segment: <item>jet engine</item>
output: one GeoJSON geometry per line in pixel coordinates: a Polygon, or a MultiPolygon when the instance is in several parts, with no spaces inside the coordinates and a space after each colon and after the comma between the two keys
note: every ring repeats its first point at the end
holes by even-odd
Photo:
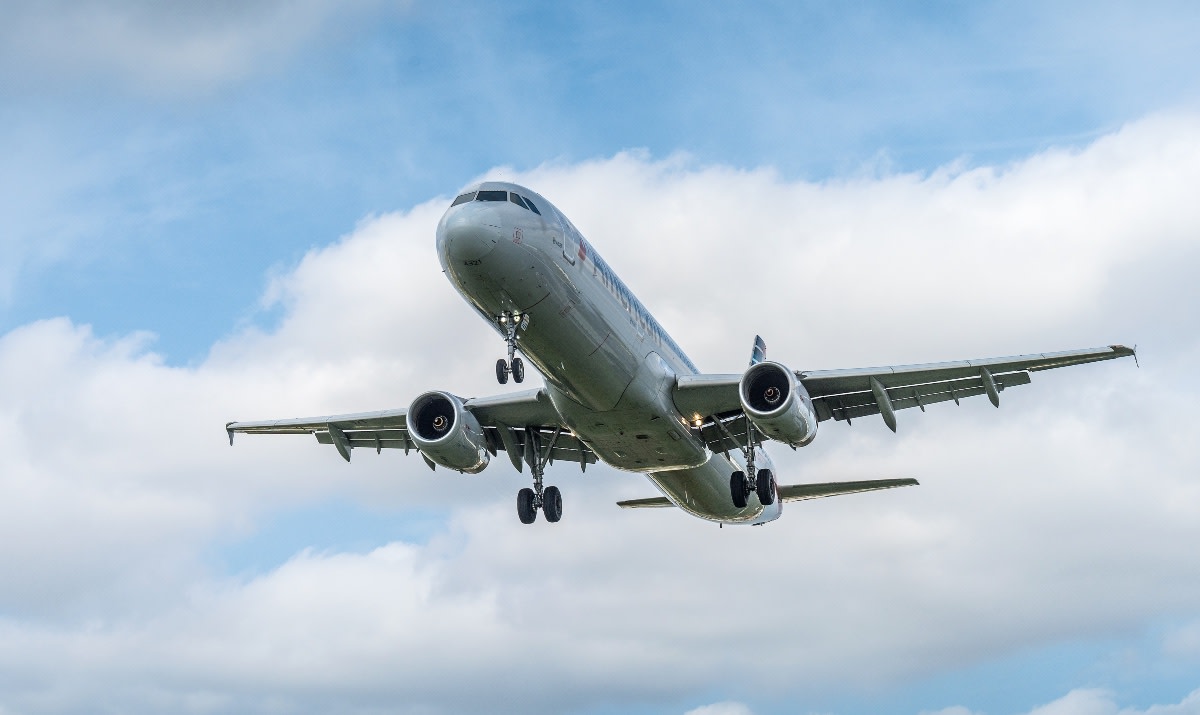
{"type": "Polygon", "coordinates": [[[794,373],[778,363],[762,362],[750,367],[743,376],[739,385],[739,396],[743,410],[754,426],[766,436],[794,447],[805,446],[815,438],[818,425],[818,420],[807,392],[794,373]]]}
{"type": "Polygon", "coordinates": [[[478,473],[488,465],[490,457],[484,432],[476,417],[466,410],[460,398],[444,392],[433,391],[422,394],[413,401],[407,414],[407,429],[414,443],[425,456],[438,465],[468,473],[478,473]]]}

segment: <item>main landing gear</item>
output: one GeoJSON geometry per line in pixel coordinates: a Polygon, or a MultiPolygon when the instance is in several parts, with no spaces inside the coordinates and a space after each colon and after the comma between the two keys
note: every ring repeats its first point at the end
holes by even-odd
{"type": "Polygon", "coordinates": [[[555,486],[543,487],[544,470],[559,434],[555,432],[543,457],[538,431],[526,429],[525,461],[531,466],[534,487],[521,489],[517,496],[517,505],[518,517],[523,524],[532,524],[536,519],[539,508],[543,513],[547,521],[553,523],[558,522],[562,515],[562,498],[560,490],[555,486]]]}
{"type": "Polygon", "coordinates": [[[755,454],[754,433],[754,424],[747,420],[747,447],[743,448],[743,452],[746,462],[746,471],[736,471],[731,474],[730,481],[730,491],[733,504],[736,508],[741,509],[747,507],[749,495],[755,492],[762,506],[769,506],[774,503],[776,495],[776,482],[771,469],[756,469],[754,461],[755,454]]]}
{"type": "Polygon", "coordinates": [[[519,330],[524,330],[528,325],[530,316],[506,312],[497,317],[497,323],[505,333],[505,338],[507,346],[508,359],[499,359],[496,363],[496,376],[499,384],[506,384],[510,374],[516,383],[522,383],[525,375],[523,361],[515,356],[516,348],[516,337],[519,330]]]}

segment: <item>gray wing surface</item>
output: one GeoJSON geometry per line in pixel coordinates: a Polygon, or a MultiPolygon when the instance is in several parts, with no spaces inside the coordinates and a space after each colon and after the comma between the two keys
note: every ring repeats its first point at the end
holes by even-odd
{"type": "MultiPolygon", "coordinates": [[[[785,502],[805,500],[915,485],[920,483],[915,479],[885,479],[883,480],[872,480],[790,485],[782,485],[778,487],[778,496],[785,502]]],[[[653,497],[616,502],[620,508],[663,508],[676,506],[667,497],[653,497]]]]}
{"type": "MultiPolygon", "coordinates": [[[[931,404],[986,394],[995,406],[999,406],[999,393],[1008,388],[1030,383],[1032,372],[1136,355],[1133,349],[1119,345],[1070,351],[914,365],[795,372],[796,376],[809,393],[819,420],[846,420],[882,413],[889,427],[895,429],[895,411],[916,407],[922,409],[931,404]]],[[[677,407],[686,417],[699,419],[701,435],[714,451],[731,451],[744,445],[746,426],[738,394],[739,374],[709,375],[679,376],[673,395],[677,407]]]]}
{"type": "Polygon", "coordinates": [[[780,498],[786,502],[807,500],[832,496],[918,485],[917,479],[900,479],[868,480],[859,481],[806,484],[779,486],[778,491],[780,498]]]}
{"type": "MultiPolygon", "coordinates": [[[[596,462],[596,456],[562,425],[559,417],[543,390],[537,389],[503,395],[465,400],[464,407],[473,414],[482,426],[491,452],[505,451],[518,471],[535,448],[552,461],[578,462],[582,467],[596,462]]],[[[313,434],[320,444],[332,444],[347,462],[354,448],[404,449],[406,454],[417,447],[409,434],[406,420],[407,408],[380,411],[274,420],[231,422],[225,425],[231,444],[236,433],[259,434],[313,434]]]]}

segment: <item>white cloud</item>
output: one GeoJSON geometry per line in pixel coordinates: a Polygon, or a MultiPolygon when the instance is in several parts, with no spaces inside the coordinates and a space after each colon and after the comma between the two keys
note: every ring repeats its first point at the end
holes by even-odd
{"type": "Polygon", "coordinates": [[[205,92],[274,67],[292,55],[302,44],[333,35],[366,13],[379,11],[379,0],[358,0],[351,2],[257,0],[234,3],[169,3],[86,0],[82,2],[35,2],[21,0],[6,3],[0,18],[0,66],[8,81],[35,87],[48,80],[104,80],[157,94],[188,96],[196,92],[205,92]]]}
{"type": "MultiPolygon", "coordinates": [[[[224,421],[404,406],[419,391],[438,386],[469,396],[497,391],[488,366],[504,347],[441,278],[431,245],[443,199],[371,220],[275,279],[263,303],[285,310],[278,328],[242,330],[221,343],[195,368],[168,367],[136,335],[107,341],[64,318],[27,325],[0,337],[0,480],[0,707],[26,712],[78,711],[100,701],[122,711],[354,711],[467,712],[511,702],[530,712],[580,711],[594,706],[673,701],[744,672],[721,696],[752,703],[759,694],[828,692],[921,677],[1067,639],[1134,632],[1168,613],[1200,615],[1195,544],[1200,536],[1200,454],[1184,428],[1193,421],[1197,289],[1190,270],[1200,249],[1200,208],[1186,188],[1200,185],[1200,117],[1162,116],[1139,122],[1078,152],[1051,151],[1008,167],[814,184],[784,181],[769,171],[743,171],[627,156],[516,175],[560,205],[704,368],[738,370],[755,331],[766,335],[771,356],[802,368],[929,360],[1141,341],[1144,368],[1123,362],[1036,375],[1033,385],[1005,394],[1000,412],[984,401],[903,414],[898,437],[876,420],[823,426],[820,440],[800,452],[774,451],[786,482],[910,475],[923,479],[919,488],[790,506],[783,520],[761,529],[722,529],[668,511],[621,513],[613,500],[652,493],[642,478],[603,470],[551,472],[567,497],[564,522],[523,527],[514,519],[513,492],[525,482],[502,460],[479,477],[429,472],[419,459],[356,453],[350,466],[308,437],[242,438],[228,449],[224,421]],[[320,543],[266,572],[237,576],[215,572],[205,555],[259,529],[270,512],[333,498],[404,515],[405,508],[445,509],[449,520],[426,544],[387,543],[365,553],[339,553],[320,543]],[[530,678],[555,685],[553,702],[528,698],[530,678]]],[[[1099,707],[1112,699],[1099,691],[1078,691],[1045,708],[1099,707]]]]}
{"type": "Polygon", "coordinates": [[[1102,689],[1089,688],[1075,690],[1052,702],[1032,709],[1028,715],[1195,715],[1200,713],[1200,690],[1194,691],[1177,704],[1153,705],[1145,709],[1133,708],[1121,708],[1112,692],[1102,689]]]}
{"type": "Polygon", "coordinates": [[[736,702],[727,701],[703,706],[689,711],[684,715],[752,715],[751,709],[744,704],[736,702]]]}
{"type": "Polygon", "coordinates": [[[1171,657],[1181,659],[1195,659],[1200,660],[1200,621],[1196,621],[1172,630],[1166,635],[1163,642],[1163,652],[1171,657]]]}

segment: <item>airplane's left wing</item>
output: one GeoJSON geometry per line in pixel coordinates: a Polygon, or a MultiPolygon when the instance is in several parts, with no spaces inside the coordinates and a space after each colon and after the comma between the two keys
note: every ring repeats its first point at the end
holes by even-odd
{"type": "MultiPolygon", "coordinates": [[[[463,401],[463,406],[474,415],[484,429],[489,450],[494,454],[501,449],[506,452],[518,471],[531,456],[529,449],[540,449],[545,459],[580,463],[582,468],[598,459],[564,426],[544,391],[540,389],[463,401]]],[[[347,462],[354,448],[404,449],[406,454],[417,447],[408,432],[406,407],[379,411],[275,420],[231,422],[225,426],[231,443],[236,433],[259,434],[313,434],[319,443],[333,445],[347,462]]]]}
{"type": "MultiPolygon", "coordinates": [[[[1120,345],[1059,352],[914,365],[796,372],[796,377],[810,395],[818,420],[849,420],[879,413],[892,431],[896,429],[895,411],[915,407],[923,410],[931,404],[986,394],[994,405],[999,406],[999,393],[1007,388],[1029,383],[1032,372],[1136,355],[1133,349],[1120,345]]],[[[698,428],[703,439],[715,451],[732,451],[744,447],[747,426],[738,393],[741,374],[702,374],[678,377],[673,396],[676,406],[698,428]]]]}
{"type": "Polygon", "coordinates": [[[930,404],[986,394],[994,406],[999,407],[999,392],[1007,388],[1029,383],[1033,372],[1135,355],[1134,350],[1120,344],[1096,348],[941,363],[874,368],[799,372],[797,376],[812,398],[819,419],[851,420],[856,417],[881,414],[891,430],[896,430],[895,410],[918,407],[922,410],[930,404]]]}

